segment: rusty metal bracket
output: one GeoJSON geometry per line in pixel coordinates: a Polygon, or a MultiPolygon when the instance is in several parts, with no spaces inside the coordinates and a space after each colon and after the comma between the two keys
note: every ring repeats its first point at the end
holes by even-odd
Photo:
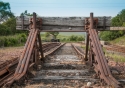
{"type": "MultiPolygon", "coordinates": [[[[90,27],[90,22],[91,22],[90,18],[86,18],[85,21],[85,29],[87,32],[90,27]]],[[[93,18],[93,28],[96,29],[97,29],[98,22],[98,18],[93,18]]]]}

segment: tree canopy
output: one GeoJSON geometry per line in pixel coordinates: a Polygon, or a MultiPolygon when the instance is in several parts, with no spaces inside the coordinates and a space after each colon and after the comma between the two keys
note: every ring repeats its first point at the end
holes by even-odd
{"type": "Polygon", "coordinates": [[[13,17],[14,17],[13,13],[11,11],[10,4],[5,2],[0,1],[0,22],[6,21],[8,18],[13,17]]]}
{"type": "MultiPolygon", "coordinates": [[[[125,35],[125,31],[120,31],[122,30],[118,31],[105,31],[100,33],[100,38],[103,40],[107,41],[115,39],[124,35],[125,35]]],[[[125,9],[122,10],[122,11],[117,14],[117,16],[113,17],[111,21],[111,25],[114,26],[125,26],[125,9]]]]}
{"type": "Polygon", "coordinates": [[[56,38],[59,33],[60,32],[46,32],[45,35],[47,37],[51,35],[52,35],[55,40],[56,38]]]}
{"type": "Polygon", "coordinates": [[[125,26],[125,9],[124,9],[118,13],[117,16],[113,17],[112,20],[112,24],[111,22],[112,26],[125,26]]]}

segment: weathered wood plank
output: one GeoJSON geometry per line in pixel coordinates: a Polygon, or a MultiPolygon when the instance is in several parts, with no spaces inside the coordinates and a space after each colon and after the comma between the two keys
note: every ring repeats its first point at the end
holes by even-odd
{"type": "MultiPolygon", "coordinates": [[[[49,26],[85,26],[85,22],[84,22],[86,18],[89,18],[87,17],[41,17],[42,19],[42,25],[49,26]]],[[[98,26],[103,26],[104,17],[95,17],[93,18],[98,18],[98,26]]],[[[111,18],[112,17],[108,17],[104,18],[106,19],[106,26],[110,26],[111,18]]],[[[17,25],[22,25],[22,19],[19,17],[17,17],[16,21],[17,25]]],[[[25,16],[24,21],[24,25],[30,24],[29,23],[29,21],[30,17],[26,18],[25,16]]]]}
{"type": "MultiPolygon", "coordinates": [[[[60,26],[85,26],[85,19],[89,17],[42,17],[43,26],[44,25],[50,26],[49,25],[51,26],[53,25],[60,26]]],[[[98,26],[103,26],[103,23],[104,17],[95,17],[93,18],[98,18],[98,26]]],[[[106,26],[110,26],[111,18],[112,17],[106,17],[106,26]]]]}
{"type": "Polygon", "coordinates": [[[43,70],[39,71],[39,75],[41,73],[51,72],[52,73],[85,73],[89,72],[88,69],[80,70],[62,70],[58,69],[60,70],[56,69],[58,70],[43,70]]]}
{"type": "Polygon", "coordinates": [[[21,17],[16,17],[16,25],[18,26],[22,25],[22,24],[24,20],[24,25],[28,25],[29,23],[29,21],[30,17],[24,17],[24,19],[21,17]]]}
{"type": "Polygon", "coordinates": [[[125,30],[125,27],[110,27],[110,30],[125,30]]]}
{"type": "Polygon", "coordinates": [[[90,77],[92,76],[65,76],[67,77],[60,76],[49,76],[43,75],[45,76],[40,76],[32,79],[34,80],[38,80],[36,81],[44,79],[50,80],[48,79],[55,80],[71,80],[69,79],[78,80],[76,79],[87,80],[85,79],[89,80],[93,80],[94,81],[98,79],[94,79],[90,77]]]}
{"type": "MultiPolygon", "coordinates": [[[[45,63],[42,65],[46,67],[59,66],[64,66],[64,65],[63,61],[62,63],[57,62],[55,63],[45,63]]],[[[77,66],[82,67],[86,66],[86,65],[79,63],[81,64],[77,63],[79,64],[70,63],[70,66],[77,67],[77,66]]],[[[68,64],[67,66],[69,66],[68,64]]],[[[66,67],[66,64],[65,65],[66,67]]]]}
{"type": "MultiPolygon", "coordinates": [[[[43,26],[41,30],[44,31],[85,31],[84,29],[85,23],[85,19],[89,17],[41,17],[42,19],[42,26],[43,26]]],[[[94,18],[98,18],[98,27],[101,27],[97,29],[100,29],[98,30],[102,29],[105,30],[103,29],[104,23],[104,18],[106,19],[106,28],[110,26],[111,18],[111,17],[96,17],[94,18]]],[[[23,22],[22,18],[18,17],[16,19],[17,30],[22,30],[22,23],[23,23],[22,20],[23,22]]],[[[26,30],[28,29],[29,21],[30,17],[26,18],[25,16],[24,19],[24,27],[23,29],[26,30]]]]}
{"type": "Polygon", "coordinates": [[[42,26],[42,30],[40,31],[61,31],[59,32],[63,31],[61,32],[66,31],[85,31],[84,27],[73,27],[61,26],[42,26]]]}
{"type": "MultiPolygon", "coordinates": [[[[52,31],[56,32],[54,31],[61,32],[86,32],[85,28],[83,27],[74,27],[60,26],[42,26],[42,29],[40,31],[44,32],[48,32],[52,31]]],[[[106,29],[100,28],[98,26],[98,29],[97,27],[98,31],[110,30],[110,27],[106,27],[106,29]]],[[[22,27],[23,26],[16,26],[17,31],[18,30],[22,30],[22,27]]],[[[23,30],[28,30],[28,27],[24,26],[25,28],[23,30]]]]}

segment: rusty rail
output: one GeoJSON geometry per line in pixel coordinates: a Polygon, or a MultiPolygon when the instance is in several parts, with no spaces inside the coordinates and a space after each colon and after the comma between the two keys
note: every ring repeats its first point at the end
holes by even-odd
{"type": "MultiPolygon", "coordinates": [[[[6,62],[2,63],[0,63],[0,87],[4,84],[4,80],[8,79],[9,77],[13,76],[16,66],[17,68],[18,62],[18,58],[15,58],[11,60],[7,60],[6,62]]],[[[43,50],[48,49],[48,50],[55,47],[60,45],[61,47],[62,45],[59,44],[61,43],[45,43],[47,44],[42,44],[43,46],[43,50]],[[48,47],[48,45],[50,46],[50,45],[54,47],[48,47]]],[[[31,63],[29,66],[29,68],[33,66],[34,64],[35,66],[35,63],[31,63]]],[[[45,51],[44,53],[46,53],[45,51]]],[[[54,51],[53,50],[53,52],[54,52],[54,51]]]]}
{"type": "Polygon", "coordinates": [[[77,47],[72,44],[71,45],[74,49],[76,52],[78,57],[82,59],[84,62],[85,56],[77,47]]]}
{"type": "Polygon", "coordinates": [[[13,74],[18,63],[18,58],[14,58],[14,59],[6,61],[6,62],[0,64],[0,86],[2,86],[4,82],[4,80],[11,76],[13,75],[11,74],[13,74]]]}
{"type": "Polygon", "coordinates": [[[109,68],[105,57],[103,51],[99,40],[98,35],[96,28],[96,21],[94,21],[93,14],[93,13],[90,14],[90,18],[86,20],[88,21],[87,24],[88,22],[87,26],[88,25],[87,31],[88,31],[90,43],[89,42],[90,47],[89,52],[89,57],[87,54],[86,57],[88,57],[88,61],[91,62],[91,65],[94,66],[94,70],[95,70],[99,78],[101,79],[102,83],[106,82],[107,84],[116,88],[121,88],[120,84],[112,75],[109,68]]]}
{"type": "Polygon", "coordinates": [[[42,47],[41,41],[39,27],[38,25],[40,21],[38,19],[36,23],[36,13],[33,14],[33,19],[31,19],[30,32],[25,45],[24,50],[19,60],[19,62],[17,66],[16,70],[13,76],[12,76],[6,80],[4,86],[7,87],[11,87],[11,86],[15,81],[19,81],[21,78],[25,78],[25,76],[28,70],[28,68],[34,65],[37,65],[35,66],[39,65],[43,58],[44,58],[43,51],[44,53],[46,52],[52,48],[53,48],[60,45],[62,43],[54,43],[46,44],[43,46],[42,47]],[[39,57],[41,56],[41,61],[40,61],[39,57]],[[37,26],[36,24],[37,22],[37,26]],[[39,53],[40,51],[40,55],[39,53]]]}

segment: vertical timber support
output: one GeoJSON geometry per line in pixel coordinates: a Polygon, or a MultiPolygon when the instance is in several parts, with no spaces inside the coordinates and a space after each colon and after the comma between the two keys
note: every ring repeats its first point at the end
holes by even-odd
{"type": "Polygon", "coordinates": [[[35,64],[38,65],[39,63],[38,53],[40,53],[38,51],[37,40],[36,38],[35,47],[35,64]]]}
{"type": "Polygon", "coordinates": [[[33,29],[37,30],[36,29],[36,13],[34,11],[33,16],[33,29]]]}
{"type": "MultiPolygon", "coordinates": [[[[35,39],[34,50],[34,60],[32,61],[34,61],[36,65],[38,65],[38,61],[36,60],[38,60],[37,55],[37,38],[35,39]]],[[[37,29],[36,28],[36,13],[34,11],[33,16],[33,30],[39,30],[37,29]]]]}
{"type": "MultiPolygon", "coordinates": [[[[93,55],[92,50],[91,41],[90,43],[90,48],[89,53],[90,51],[89,59],[89,63],[91,67],[93,62],[94,57],[94,53],[93,55]]],[[[94,28],[95,24],[94,26],[94,22],[93,13],[90,13],[90,29],[89,30],[94,28]]]]}
{"type": "MultiPolygon", "coordinates": [[[[89,45],[89,34],[88,31],[86,37],[87,35],[86,39],[87,37],[86,42],[86,48],[85,61],[89,60],[88,59],[88,55],[89,45]]],[[[92,24],[94,23],[93,20],[94,22],[93,17],[93,13],[90,13],[90,19],[89,17],[90,23],[90,29],[93,29],[94,25],[92,24]]]]}
{"type": "Polygon", "coordinates": [[[88,56],[89,43],[89,35],[90,34],[86,33],[86,39],[87,37],[86,42],[86,50],[85,57],[85,61],[89,60],[88,59],[87,55],[88,56]]]}
{"type": "Polygon", "coordinates": [[[94,22],[93,17],[93,13],[90,13],[90,29],[93,29],[94,25],[93,26],[94,22]]]}
{"type": "Polygon", "coordinates": [[[38,34],[39,47],[39,50],[41,54],[41,59],[40,57],[41,61],[42,61],[44,57],[43,52],[42,43],[40,35],[40,31],[38,34]]]}
{"type": "Polygon", "coordinates": [[[40,31],[39,31],[39,27],[41,26],[39,24],[41,23],[41,20],[38,19],[36,19],[36,13],[33,13],[33,29],[38,30],[38,33],[36,38],[36,44],[35,44],[36,48],[35,48],[35,52],[38,52],[36,53],[37,55],[36,54],[35,62],[37,66],[39,62],[39,58],[38,56],[40,51],[41,57],[40,59],[41,59],[41,62],[44,57],[44,55],[43,56],[42,41],[41,42],[40,31]],[[38,42],[38,43],[37,43],[38,42]],[[42,58],[42,59],[41,58],[42,58]]]}

